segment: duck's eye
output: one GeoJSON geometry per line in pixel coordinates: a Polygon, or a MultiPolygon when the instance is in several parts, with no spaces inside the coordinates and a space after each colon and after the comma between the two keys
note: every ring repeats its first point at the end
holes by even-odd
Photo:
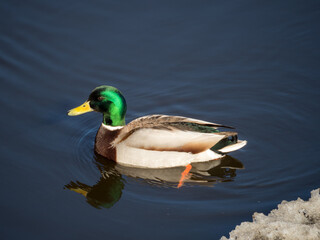
{"type": "Polygon", "coordinates": [[[100,97],[102,96],[98,97],[98,101],[102,101],[104,98],[105,97],[100,97]]]}

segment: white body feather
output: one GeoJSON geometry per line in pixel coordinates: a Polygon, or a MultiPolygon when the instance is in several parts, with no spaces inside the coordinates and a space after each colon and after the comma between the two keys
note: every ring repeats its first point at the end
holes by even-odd
{"type": "Polygon", "coordinates": [[[175,130],[167,131],[169,130],[147,129],[140,129],[131,135],[124,141],[128,147],[129,146],[138,148],[153,149],[169,149],[182,148],[182,147],[190,144],[195,145],[203,145],[208,146],[207,149],[208,149],[224,138],[224,135],[220,135],[212,133],[206,133],[187,131],[175,130]]]}
{"type": "MultiPolygon", "coordinates": [[[[116,144],[117,162],[124,165],[146,168],[165,168],[181,166],[185,166],[188,164],[196,162],[205,162],[211,160],[223,158],[223,154],[219,154],[209,149],[195,154],[190,152],[174,151],[169,151],[149,150],[152,149],[167,149],[178,148],[190,144],[206,144],[209,148],[221,140],[225,136],[212,133],[201,133],[197,132],[176,130],[172,131],[153,129],[140,129],[121,142],[116,144]]],[[[232,150],[232,151],[240,148],[244,146],[246,142],[244,140],[241,145],[235,144],[232,150]]],[[[115,130],[120,128],[108,127],[108,130],[115,130]]],[[[228,152],[226,148],[224,152],[228,152]]]]}
{"type": "Polygon", "coordinates": [[[117,162],[128,166],[132,166],[146,168],[166,168],[180,166],[185,166],[193,162],[202,162],[220,158],[223,156],[210,150],[205,151],[197,154],[188,153],[184,152],[166,151],[161,151],[147,150],[128,146],[125,142],[119,144],[116,148],[117,152],[117,162]]]}

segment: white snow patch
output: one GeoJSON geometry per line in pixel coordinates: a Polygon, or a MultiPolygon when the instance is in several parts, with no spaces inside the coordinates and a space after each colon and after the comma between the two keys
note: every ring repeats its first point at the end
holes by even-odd
{"type": "MultiPolygon", "coordinates": [[[[272,210],[267,216],[261,213],[254,212],[253,217],[253,222],[243,222],[240,226],[236,226],[235,230],[231,231],[229,240],[289,240],[320,240],[320,188],[311,192],[311,197],[307,202],[299,198],[297,200],[288,202],[284,201],[278,205],[278,209],[272,210]]],[[[223,236],[220,240],[227,240],[227,238],[223,236]]]]}

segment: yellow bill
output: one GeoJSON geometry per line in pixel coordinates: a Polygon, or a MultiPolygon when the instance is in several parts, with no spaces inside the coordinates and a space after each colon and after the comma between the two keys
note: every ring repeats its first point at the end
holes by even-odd
{"type": "Polygon", "coordinates": [[[78,188],[69,188],[69,190],[79,193],[86,197],[88,193],[88,192],[82,189],[78,188]]]}
{"type": "Polygon", "coordinates": [[[75,116],[83,114],[89,112],[94,111],[90,106],[89,101],[86,101],[86,102],[79,106],[68,111],[68,115],[71,116],[75,116]]]}

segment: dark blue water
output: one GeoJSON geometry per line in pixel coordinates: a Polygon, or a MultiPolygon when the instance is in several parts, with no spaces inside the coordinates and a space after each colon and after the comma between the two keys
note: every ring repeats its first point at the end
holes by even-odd
{"type": "Polygon", "coordinates": [[[320,1],[80,1],[10,1],[0,1],[0,40],[1,166],[0,239],[193,239],[197,238],[220,239],[242,221],[249,221],[254,211],[267,213],[284,199],[308,198],[311,190],[319,187],[320,85],[320,1]],[[192,178],[180,188],[176,188],[181,169],[156,171],[125,168],[95,156],[93,149],[94,137],[102,119],[96,112],[73,118],[67,116],[67,110],[81,104],[93,88],[100,85],[111,85],[121,89],[128,103],[127,121],[143,115],[157,113],[187,116],[237,127],[240,138],[248,141],[248,146],[215,164],[195,167],[192,178]]]}

